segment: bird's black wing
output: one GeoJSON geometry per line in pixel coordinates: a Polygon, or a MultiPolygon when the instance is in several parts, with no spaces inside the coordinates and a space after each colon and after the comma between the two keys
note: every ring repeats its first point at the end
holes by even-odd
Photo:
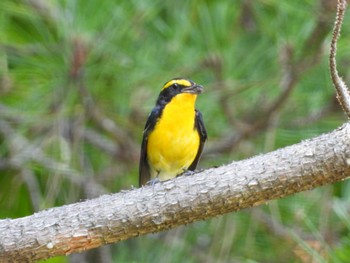
{"type": "Polygon", "coordinates": [[[207,133],[204,125],[203,118],[201,112],[196,109],[195,122],[195,128],[198,132],[200,137],[200,142],[196,157],[195,158],[191,165],[189,166],[188,170],[193,171],[196,169],[197,165],[203,150],[205,141],[206,141],[207,137],[207,133]]]}
{"type": "Polygon", "coordinates": [[[141,148],[140,160],[139,165],[139,186],[145,185],[151,179],[150,168],[147,159],[147,149],[148,137],[150,133],[154,128],[161,113],[161,110],[157,107],[155,107],[149,115],[145,126],[141,148]]]}

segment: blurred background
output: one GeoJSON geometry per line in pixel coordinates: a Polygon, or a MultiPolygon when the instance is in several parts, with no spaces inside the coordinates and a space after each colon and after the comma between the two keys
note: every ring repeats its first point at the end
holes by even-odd
{"type": "MultiPolygon", "coordinates": [[[[188,77],[205,87],[205,93],[199,96],[196,107],[203,113],[209,137],[199,168],[212,167],[271,151],[332,130],[347,120],[336,101],[328,69],[328,52],[337,0],[315,0],[289,1],[267,0],[216,1],[208,0],[181,1],[135,0],[101,0],[97,1],[69,0],[0,0],[0,218],[14,218],[26,216],[40,210],[127,189],[138,185],[138,159],[144,124],[163,84],[173,77],[188,77]]],[[[44,262],[321,262],[347,262],[350,257],[349,181],[345,181],[299,194],[258,207],[195,223],[162,233],[140,237],[68,257],[58,257],[44,262]]],[[[350,84],[350,14],[347,15],[339,44],[337,57],[340,74],[350,84]]]]}

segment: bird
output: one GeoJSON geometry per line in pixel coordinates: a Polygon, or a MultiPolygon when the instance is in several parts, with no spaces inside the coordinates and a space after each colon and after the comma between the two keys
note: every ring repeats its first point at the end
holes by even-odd
{"type": "Polygon", "coordinates": [[[174,78],[164,84],[157,99],[155,106],[149,115],[144,128],[141,149],[139,167],[139,187],[148,184],[153,184],[160,181],[168,180],[182,174],[190,174],[194,172],[196,168],[203,150],[204,145],[207,138],[207,133],[201,112],[195,108],[195,103],[198,95],[203,92],[203,87],[189,79],[183,78],[174,78]]]}

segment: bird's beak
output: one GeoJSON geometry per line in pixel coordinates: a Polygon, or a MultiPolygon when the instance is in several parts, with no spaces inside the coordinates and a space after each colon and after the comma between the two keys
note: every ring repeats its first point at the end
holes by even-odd
{"type": "Polygon", "coordinates": [[[183,93],[198,94],[202,93],[204,90],[202,86],[195,84],[189,87],[183,88],[182,91],[183,93]]]}

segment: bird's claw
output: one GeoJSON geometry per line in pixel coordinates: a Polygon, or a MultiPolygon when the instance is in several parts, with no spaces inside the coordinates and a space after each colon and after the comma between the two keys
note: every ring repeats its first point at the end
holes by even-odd
{"type": "Polygon", "coordinates": [[[187,170],[185,171],[181,174],[179,175],[184,176],[190,176],[196,173],[194,172],[196,171],[187,170]]]}
{"type": "Polygon", "coordinates": [[[159,179],[158,177],[153,179],[152,179],[146,183],[146,185],[150,185],[153,186],[161,181],[159,179]]]}

